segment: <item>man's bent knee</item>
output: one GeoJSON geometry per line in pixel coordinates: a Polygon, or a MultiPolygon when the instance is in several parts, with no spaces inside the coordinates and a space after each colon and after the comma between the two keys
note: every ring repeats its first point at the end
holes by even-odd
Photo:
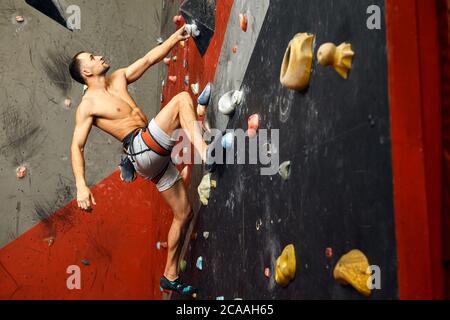
{"type": "Polygon", "coordinates": [[[178,102],[184,105],[194,106],[193,105],[193,101],[189,93],[185,91],[184,91],[180,93],[176,96],[178,102]]]}

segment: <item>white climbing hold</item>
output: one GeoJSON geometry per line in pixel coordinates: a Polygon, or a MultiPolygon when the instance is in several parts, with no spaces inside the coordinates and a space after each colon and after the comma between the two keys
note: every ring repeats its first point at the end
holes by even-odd
{"type": "Polygon", "coordinates": [[[226,115],[230,115],[235,112],[236,107],[240,105],[242,102],[243,96],[243,92],[241,91],[229,91],[220,98],[219,103],[219,111],[224,114],[226,115]]]}
{"type": "Polygon", "coordinates": [[[193,94],[197,96],[199,93],[199,83],[193,83],[195,84],[191,84],[191,89],[193,93],[193,94]]]}
{"type": "Polygon", "coordinates": [[[200,31],[195,23],[195,22],[192,24],[186,24],[185,29],[186,33],[192,37],[195,38],[199,36],[200,35],[200,31]]]}
{"type": "Polygon", "coordinates": [[[208,240],[210,233],[205,231],[204,233],[203,231],[203,236],[206,240],[207,238],[208,240]]]}

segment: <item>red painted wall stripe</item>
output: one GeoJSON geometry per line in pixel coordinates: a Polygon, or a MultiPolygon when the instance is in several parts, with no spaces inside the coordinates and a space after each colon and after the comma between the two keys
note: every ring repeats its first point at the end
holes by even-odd
{"type": "Polygon", "coordinates": [[[439,249],[442,245],[441,232],[441,200],[440,161],[439,157],[441,150],[439,84],[439,65],[437,61],[437,29],[435,9],[435,3],[431,1],[409,0],[387,0],[386,5],[390,105],[394,186],[394,203],[397,243],[399,288],[400,299],[430,299],[441,296],[440,285],[443,281],[439,261],[442,257],[439,253],[439,249]]]}

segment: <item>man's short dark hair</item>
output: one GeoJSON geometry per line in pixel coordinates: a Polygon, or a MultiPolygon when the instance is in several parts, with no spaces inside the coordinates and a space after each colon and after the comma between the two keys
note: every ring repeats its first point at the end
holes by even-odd
{"type": "Polygon", "coordinates": [[[85,85],[86,84],[81,72],[81,62],[78,58],[80,54],[85,53],[85,51],[82,51],[78,53],[73,57],[71,63],[70,61],[69,69],[71,76],[74,80],[83,85],[85,85]]]}

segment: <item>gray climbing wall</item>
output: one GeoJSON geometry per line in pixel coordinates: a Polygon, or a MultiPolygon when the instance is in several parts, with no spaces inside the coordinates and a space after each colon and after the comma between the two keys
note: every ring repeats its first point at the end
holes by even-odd
{"type": "MultiPolygon", "coordinates": [[[[103,55],[109,60],[113,69],[125,66],[142,56],[155,46],[160,33],[161,1],[134,0],[100,1],[72,0],[70,4],[79,6],[81,10],[81,30],[70,31],[27,4],[22,0],[1,0],[0,5],[0,195],[0,247],[10,242],[41,220],[45,218],[72,200],[76,195],[70,160],[70,146],[74,124],[74,112],[81,98],[82,87],[71,80],[67,68],[67,63],[76,52],[84,50],[103,55]],[[16,177],[16,168],[24,164],[28,169],[28,175],[20,181],[16,177]],[[18,15],[25,16],[25,22],[20,24],[14,19],[18,15]],[[70,108],[65,107],[64,101],[67,97],[73,101],[70,108]]],[[[94,185],[108,176],[116,169],[120,159],[121,145],[112,138],[93,128],[86,149],[86,178],[89,185],[94,185]]],[[[159,109],[158,65],[141,79],[130,87],[130,91],[138,104],[149,117],[154,116],[159,109]]]]}

